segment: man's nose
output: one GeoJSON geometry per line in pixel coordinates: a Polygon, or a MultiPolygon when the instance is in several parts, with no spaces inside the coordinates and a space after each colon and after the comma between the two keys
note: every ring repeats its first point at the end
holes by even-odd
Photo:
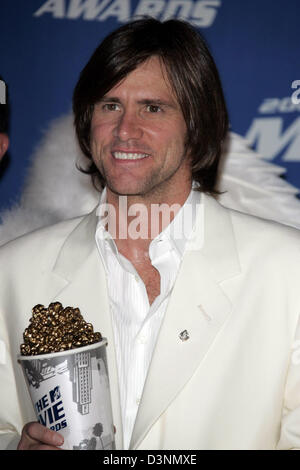
{"type": "Polygon", "coordinates": [[[139,139],[142,135],[142,130],[139,121],[138,117],[134,111],[125,110],[121,115],[118,120],[115,130],[115,136],[124,141],[131,139],[139,139]]]}

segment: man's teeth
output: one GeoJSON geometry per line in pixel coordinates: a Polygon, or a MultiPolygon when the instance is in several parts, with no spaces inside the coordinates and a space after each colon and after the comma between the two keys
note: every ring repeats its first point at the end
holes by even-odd
{"type": "Polygon", "coordinates": [[[148,154],[140,153],[133,153],[117,152],[113,152],[113,154],[114,158],[119,159],[135,160],[142,159],[148,156],[148,154]]]}

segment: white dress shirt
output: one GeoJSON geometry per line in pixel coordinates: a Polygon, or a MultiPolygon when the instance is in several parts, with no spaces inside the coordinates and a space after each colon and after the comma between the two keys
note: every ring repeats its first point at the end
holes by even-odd
{"type": "Polygon", "coordinates": [[[99,218],[96,231],[96,242],[106,273],[110,307],[115,343],[118,371],[123,428],[124,449],[128,449],[134,424],[149,366],[151,360],[157,337],[183,256],[187,241],[191,236],[201,196],[199,192],[192,190],[187,199],[172,221],[149,245],[149,256],[152,264],[158,271],[160,275],[160,294],[150,306],[145,285],[131,262],[119,253],[116,245],[111,235],[105,227],[103,206],[106,202],[106,191],[104,189],[97,213],[99,218]]]}

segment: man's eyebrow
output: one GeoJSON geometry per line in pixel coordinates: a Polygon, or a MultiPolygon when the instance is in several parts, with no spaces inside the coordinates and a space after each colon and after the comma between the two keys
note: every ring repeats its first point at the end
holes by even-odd
{"type": "MultiPolygon", "coordinates": [[[[163,99],[153,97],[153,98],[142,99],[137,101],[138,104],[149,105],[158,105],[165,106],[173,108],[177,108],[179,106],[173,101],[161,100],[163,99]]],[[[119,98],[112,96],[106,95],[99,100],[99,102],[120,103],[122,102],[119,98]]]]}
{"type": "Polygon", "coordinates": [[[98,101],[101,102],[109,102],[120,103],[120,99],[116,97],[105,96],[103,97],[98,101]]]}
{"type": "Polygon", "coordinates": [[[149,99],[143,99],[138,101],[138,104],[153,105],[157,105],[166,106],[170,107],[175,108],[177,107],[175,102],[171,101],[162,100],[159,98],[153,98],[149,99]]]}

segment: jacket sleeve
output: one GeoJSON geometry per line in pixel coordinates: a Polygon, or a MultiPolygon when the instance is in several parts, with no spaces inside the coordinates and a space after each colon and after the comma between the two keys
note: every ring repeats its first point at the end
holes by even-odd
{"type": "Polygon", "coordinates": [[[287,377],[283,405],[280,437],[277,446],[277,450],[300,450],[300,319],[299,319],[294,342],[292,348],[290,360],[290,364],[287,377]]]}
{"type": "Polygon", "coordinates": [[[16,449],[19,441],[22,427],[22,419],[18,396],[13,364],[11,358],[9,347],[8,336],[3,324],[3,316],[0,314],[0,382],[1,386],[0,393],[0,400],[1,404],[0,409],[0,450],[9,449],[16,449]]]}

